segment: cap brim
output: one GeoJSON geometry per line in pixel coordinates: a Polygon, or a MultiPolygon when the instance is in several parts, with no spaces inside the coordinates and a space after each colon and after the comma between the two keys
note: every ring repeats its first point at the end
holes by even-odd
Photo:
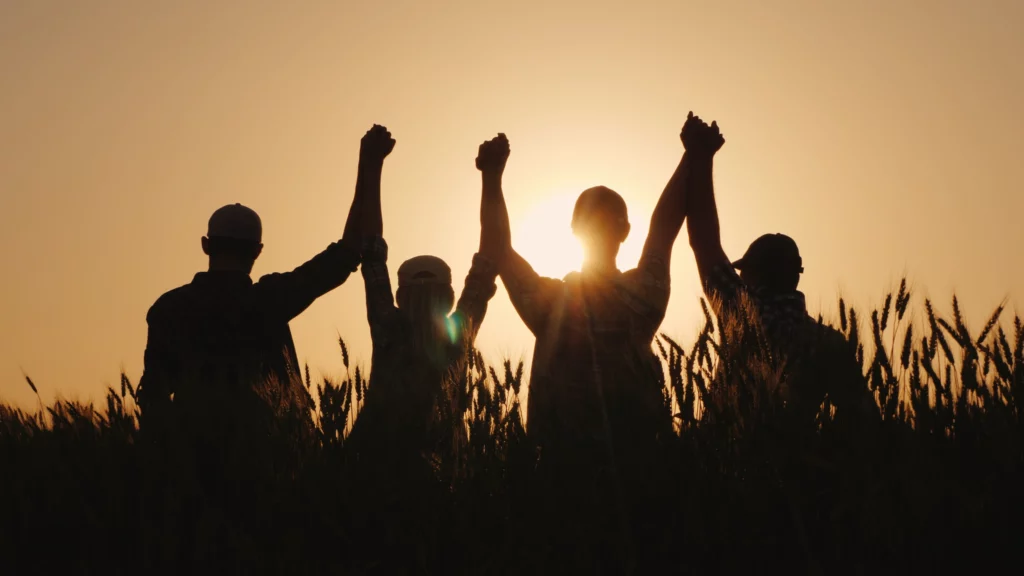
{"type": "Polygon", "coordinates": [[[746,264],[746,262],[742,258],[738,260],[731,263],[731,266],[735,269],[742,269],[746,264]]]}
{"type": "Polygon", "coordinates": [[[452,282],[445,282],[443,278],[432,277],[434,278],[417,278],[400,281],[400,286],[412,286],[435,285],[450,285],[452,282]]]}
{"type": "Polygon", "coordinates": [[[434,285],[451,285],[451,280],[449,276],[429,271],[420,271],[414,274],[404,274],[399,276],[399,286],[434,285]]]}

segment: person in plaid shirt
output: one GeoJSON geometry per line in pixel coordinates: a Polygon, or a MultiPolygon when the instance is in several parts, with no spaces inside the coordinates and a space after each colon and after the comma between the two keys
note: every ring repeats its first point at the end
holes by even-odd
{"type": "Polygon", "coordinates": [[[384,128],[367,135],[360,170],[367,173],[361,177],[373,183],[366,198],[368,219],[362,253],[361,272],[365,283],[367,314],[373,347],[371,374],[364,407],[357,419],[350,437],[352,444],[362,450],[371,442],[377,450],[394,452],[396,442],[408,448],[422,449],[430,430],[435,406],[445,378],[457,374],[463,368],[496,287],[497,270],[493,243],[482,233],[479,251],[475,254],[460,297],[455,303],[450,267],[441,259],[427,254],[408,259],[398,268],[398,291],[393,293],[387,261],[389,248],[383,237],[379,184],[383,161],[395,143],[384,128]]]}
{"type": "Polygon", "coordinates": [[[412,573],[418,568],[415,544],[422,525],[438,514],[428,506],[432,499],[421,492],[436,483],[433,455],[444,449],[446,442],[463,439],[461,429],[452,430],[440,425],[454,419],[443,413],[447,379],[457,378],[464,369],[489,302],[495,293],[497,272],[492,243],[482,232],[479,251],[475,254],[460,297],[455,301],[450,268],[442,259],[427,255],[407,259],[398,269],[398,290],[393,292],[388,265],[388,246],[384,239],[380,200],[380,178],[384,161],[396,143],[384,127],[376,127],[364,139],[360,163],[360,180],[369,183],[364,212],[366,216],[361,268],[366,294],[366,307],[373,349],[371,372],[364,403],[345,442],[346,459],[353,464],[351,480],[361,500],[352,512],[360,529],[353,537],[378,563],[374,570],[383,573],[412,573]]]}
{"type": "Polygon", "coordinates": [[[692,167],[687,230],[704,290],[709,298],[722,326],[729,330],[739,325],[729,322],[730,315],[738,313],[746,302],[751,306],[777,360],[785,362],[790,379],[787,403],[807,419],[813,419],[827,395],[841,417],[872,413],[871,400],[852,346],[841,333],[808,315],[804,294],[797,289],[804,264],[796,242],[785,234],[766,234],[753,241],[741,259],[731,262],[721,246],[720,231],[712,181],[713,157],[725,142],[716,123],[709,125],[701,123],[696,131],[692,167]]]}

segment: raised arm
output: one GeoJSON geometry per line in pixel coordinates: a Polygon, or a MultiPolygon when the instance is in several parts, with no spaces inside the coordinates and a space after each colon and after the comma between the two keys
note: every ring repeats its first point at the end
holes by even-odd
{"type": "Polygon", "coordinates": [[[509,218],[502,188],[502,176],[510,151],[509,142],[503,133],[497,137],[484,143],[480,146],[476,164],[482,175],[481,222],[480,253],[495,260],[504,285],[517,312],[526,325],[536,334],[549,314],[553,300],[561,290],[561,281],[540,277],[525,260],[512,248],[509,218]]]}
{"type": "Polygon", "coordinates": [[[380,193],[383,164],[385,159],[394,148],[395,142],[390,133],[385,127],[375,124],[364,136],[361,141],[355,194],[348,215],[343,238],[359,243],[370,237],[381,237],[383,233],[380,193]]]}
{"type": "Polygon", "coordinates": [[[476,165],[482,176],[482,189],[480,213],[481,228],[479,252],[499,264],[512,250],[509,219],[502,188],[502,177],[510,152],[509,142],[503,133],[484,143],[479,147],[476,165]]]}
{"type": "Polygon", "coordinates": [[[356,188],[356,199],[349,216],[349,224],[353,224],[359,234],[362,245],[362,274],[365,286],[368,318],[373,336],[375,325],[384,322],[394,309],[394,297],[387,265],[387,245],[383,239],[383,228],[381,204],[381,181],[384,160],[394,148],[395,141],[389,131],[383,126],[375,125],[362,137],[356,188]],[[361,221],[353,222],[353,216],[361,221]]]}
{"type": "Polygon", "coordinates": [[[302,312],[319,297],[342,284],[359,265],[363,245],[368,237],[379,237],[382,227],[380,212],[380,187],[381,173],[384,159],[394,147],[394,141],[385,127],[374,125],[363,138],[361,145],[356,189],[341,241],[330,244],[325,250],[291,272],[266,275],[257,283],[262,307],[279,319],[289,320],[302,312]]]}
{"type": "Polygon", "coordinates": [[[481,252],[477,252],[473,257],[471,268],[467,276],[452,319],[456,322],[463,342],[472,345],[474,341],[485,316],[489,302],[496,292],[497,267],[495,262],[481,252]]]}
{"type": "Polygon", "coordinates": [[[688,216],[687,225],[689,240],[694,253],[703,285],[708,291],[708,283],[716,269],[729,266],[729,261],[722,247],[718,217],[713,186],[713,157],[725,142],[715,121],[709,127],[697,117],[693,117],[696,122],[689,131],[684,131],[683,138],[689,160],[687,184],[688,196],[688,216]]]}
{"type": "MultiPolygon", "coordinates": [[[[659,268],[663,267],[666,278],[671,256],[671,251],[686,216],[687,206],[687,174],[689,162],[688,155],[684,152],[675,170],[663,191],[652,214],[648,235],[643,248],[639,268],[644,269],[655,267],[659,268]]],[[[691,111],[681,131],[680,138],[686,144],[688,133],[693,128],[694,118],[691,111]]]]}
{"type": "Polygon", "coordinates": [[[459,324],[459,330],[466,342],[473,342],[485,315],[488,303],[495,293],[498,264],[511,249],[508,218],[501,187],[501,178],[510,151],[507,139],[503,134],[480,145],[476,166],[481,171],[483,180],[480,212],[481,228],[479,248],[475,255],[452,319],[459,324]]]}

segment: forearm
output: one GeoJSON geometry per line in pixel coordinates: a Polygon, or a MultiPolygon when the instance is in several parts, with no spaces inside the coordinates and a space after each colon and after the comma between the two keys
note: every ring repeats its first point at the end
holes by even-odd
{"type": "Polygon", "coordinates": [[[702,274],[719,261],[727,259],[722,248],[719,221],[713,185],[713,159],[709,157],[691,159],[688,172],[687,187],[689,191],[687,228],[690,244],[694,251],[698,266],[702,274]]]}
{"type": "Polygon", "coordinates": [[[652,214],[648,237],[644,247],[643,255],[658,254],[669,260],[672,246],[677,238],[687,214],[688,199],[687,186],[688,158],[685,152],[666,186],[652,214]]]}
{"type": "Polygon", "coordinates": [[[379,237],[383,235],[383,230],[380,200],[381,179],[383,162],[375,160],[368,160],[361,157],[358,169],[355,194],[345,226],[344,239],[357,245],[366,237],[379,237]]]}
{"type": "Polygon", "coordinates": [[[367,317],[371,327],[371,337],[375,336],[375,325],[380,324],[394,308],[394,297],[390,281],[390,276],[385,261],[376,259],[365,259],[360,269],[364,280],[367,317]]]}
{"type": "Polygon", "coordinates": [[[479,253],[485,255],[493,261],[499,263],[503,260],[511,248],[510,227],[508,215],[501,182],[501,174],[486,173],[482,174],[482,194],[480,218],[481,222],[481,229],[479,253]]]}

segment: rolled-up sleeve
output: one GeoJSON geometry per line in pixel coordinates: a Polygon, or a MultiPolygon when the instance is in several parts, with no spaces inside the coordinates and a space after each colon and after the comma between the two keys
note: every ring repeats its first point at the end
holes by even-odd
{"type": "Polygon", "coordinates": [[[494,295],[496,291],[497,266],[493,261],[478,253],[474,255],[471,268],[466,278],[463,290],[451,319],[463,341],[472,344],[485,315],[489,301],[494,295]]]}
{"type": "Polygon", "coordinates": [[[383,345],[388,339],[391,324],[396,311],[389,271],[387,266],[388,246],[384,239],[380,237],[367,238],[362,247],[362,260],[361,271],[364,281],[366,296],[367,316],[371,331],[371,337],[375,345],[383,345]]]}
{"type": "MultiPolygon", "coordinates": [[[[712,303],[718,308],[725,307],[734,308],[739,305],[742,295],[747,292],[745,284],[730,264],[721,264],[713,267],[705,279],[704,286],[705,294],[712,299],[712,303]]],[[[715,311],[720,313],[720,309],[715,311]]]]}

